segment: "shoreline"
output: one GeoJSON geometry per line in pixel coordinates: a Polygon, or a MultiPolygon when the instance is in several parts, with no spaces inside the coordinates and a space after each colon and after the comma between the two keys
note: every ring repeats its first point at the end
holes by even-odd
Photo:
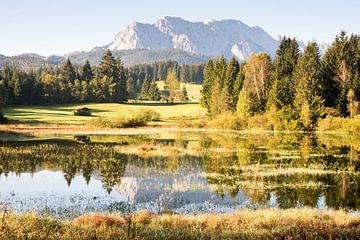
{"type": "Polygon", "coordinates": [[[321,210],[304,208],[302,209],[288,209],[284,210],[278,209],[246,210],[223,214],[206,214],[188,215],[166,214],[154,214],[145,211],[141,211],[132,215],[124,215],[97,213],[83,215],[71,220],[58,220],[50,217],[37,215],[33,213],[16,214],[7,212],[1,223],[0,239],[111,239],[356,239],[360,237],[360,217],[343,211],[335,210],[321,210]]]}

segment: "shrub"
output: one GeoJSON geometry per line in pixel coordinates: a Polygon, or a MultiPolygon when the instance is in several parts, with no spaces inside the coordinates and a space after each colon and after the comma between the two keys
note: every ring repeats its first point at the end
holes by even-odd
{"type": "Polygon", "coordinates": [[[335,117],[329,116],[323,119],[319,119],[318,122],[318,126],[317,130],[320,131],[326,132],[333,131],[338,132],[342,132],[359,133],[360,131],[360,115],[357,115],[352,118],[335,117]]]}
{"type": "Polygon", "coordinates": [[[160,114],[152,110],[146,110],[144,111],[136,112],[130,115],[126,116],[121,116],[113,118],[99,118],[95,119],[90,122],[91,125],[99,127],[120,128],[126,128],[135,127],[146,126],[147,123],[151,121],[159,121],[160,119],[160,114]]]}
{"type": "Polygon", "coordinates": [[[159,121],[161,115],[157,112],[153,110],[143,110],[141,111],[136,114],[141,115],[142,115],[146,121],[159,121]]]}
{"type": "Polygon", "coordinates": [[[229,129],[235,130],[239,130],[243,129],[247,127],[247,124],[245,119],[240,117],[236,114],[229,112],[228,112],[218,115],[210,121],[209,122],[208,124],[210,128],[229,129]]]}

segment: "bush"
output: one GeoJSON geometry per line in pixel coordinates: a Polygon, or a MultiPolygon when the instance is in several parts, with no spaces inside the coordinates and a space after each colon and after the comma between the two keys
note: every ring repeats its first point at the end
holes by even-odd
{"type": "Polygon", "coordinates": [[[143,110],[145,111],[136,112],[130,115],[126,116],[121,116],[113,118],[98,118],[91,121],[90,124],[97,127],[119,128],[124,128],[137,127],[146,126],[148,122],[153,121],[159,121],[160,119],[160,114],[152,110],[143,110]]]}
{"type": "Polygon", "coordinates": [[[348,118],[338,117],[329,116],[323,119],[319,119],[318,122],[318,126],[317,130],[319,131],[326,132],[332,131],[337,132],[342,132],[359,133],[360,131],[360,115],[356,115],[356,116],[352,118],[348,118]]]}
{"type": "Polygon", "coordinates": [[[208,124],[210,128],[228,129],[237,130],[241,130],[246,128],[247,126],[246,120],[240,117],[236,114],[230,112],[226,112],[228,113],[225,113],[218,115],[210,121],[209,122],[208,124]]]}
{"type": "Polygon", "coordinates": [[[146,121],[160,121],[160,117],[161,115],[155,111],[153,110],[142,110],[142,111],[137,113],[138,115],[142,115],[146,121]]]}

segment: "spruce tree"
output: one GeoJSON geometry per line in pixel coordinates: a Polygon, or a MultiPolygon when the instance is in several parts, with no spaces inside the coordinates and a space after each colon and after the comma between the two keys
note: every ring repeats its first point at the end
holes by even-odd
{"type": "Polygon", "coordinates": [[[101,78],[105,76],[109,78],[112,78],[115,82],[118,78],[118,70],[116,61],[112,54],[110,50],[107,50],[104,54],[98,67],[98,69],[100,77],[101,78]]]}
{"type": "Polygon", "coordinates": [[[65,80],[65,83],[73,83],[77,77],[76,78],[76,73],[72,64],[70,60],[71,59],[67,59],[67,60],[63,66],[62,68],[61,75],[64,82],[65,80]]]}
{"type": "Polygon", "coordinates": [[[146,67],[145,71],[145,75],[143,83],[141,89],[140,94],[140,98],[143,99],[147,99],[148,101],[149,97],[149,93],[151,82],[150,78],[149,80],[148,68],[146,67]]]}
{"type": "Polygon", "coordinates": [[[82,68],[82,77],[81,77],[83,81],[89,82],[93,77],[94,76],[92,68],[88,60],[86,60],[86,61],[82,68]]]}
{"type": "Polygon", "coordinates": [[[214,64],[213,60],[209,60],[207,64],[206,65],[204,72],[204,79],[202,85],[201,93],[202,97],[200,101],[201,105],[207,109],[210,114],[210,107],[211,91],[215,74],[214,73],[215,69],[214,68],[214,64]]]}
{"type": "Polygon", "coordinates": [[[300,58],[295,71],[294,78],[297,83],[295,91],[296,91],[295,99],[294,104],[298,111],[305,127],[309,129],[312,128],[316,120],[321,114],[323,101],[320,96],[319,91],[319,84],[321,80],[321,74],[320,55],[318,45],[314,42],[312,42],[307,45],[303,55],[300,58]]]}
{"type": "Polygon", "coordinates": [[[184,84],[182,89],[181,94],[180,100],[184,102],[188,102],[189,100],[188,94],[185,84],[184,84]]]}
{"type": "Polygon", "coordinates": [[[211,95],[209,107],[210,107],[210,112],[211,116],[215,116],[221,113],[223,109],[221,109],[222,105],[221,104],[221,81],[218,76],[213,80],[213,84],[211,90],[211,95]]]}
{"type": "Polygon", "coordinates": [[[120,58],[117,58],[116,60],[116,64],[117,74],[118,78],[116,79],[117,89],[117,101],[122,102],[128,101],[127,100],[128,95],[127,91],[126,84],[126,79],[125,70],[123,66],[120,58]]]}
{"type": "Polygon", "coordinates": [[[235,58],[236,57],[232,57],[227,66],[226,73],[223,90],[227,92],[222,94],[223,96],[226,109],[231,110],[235,110],[237,98],[234,94],[233,96],[234,90],[234,89],[237,79],[240,67],[239,63],[238,62],[235,58]]]}
{"type": "Polygon", "coordinates": [[[153,79],[150,85],[149,92],[148,96],[149,94],[149,100],[154,101],[159,101],[161,97],[159,89],[156,82],[153,79]]]}
{"type": "Polygon", "coordinates": [[[274,105],[278,108],[281,108],[285,106],[291,106],[293,103],[293,98],[295,94],[295,86],[296,84],[293,80],[293,74],[298,60],[299,54],[299,49],[297,41],[294,39],[283,37],[275,56],[273,67],[273,71],[271,87],[268,98],[268,106],[274,105]]]}

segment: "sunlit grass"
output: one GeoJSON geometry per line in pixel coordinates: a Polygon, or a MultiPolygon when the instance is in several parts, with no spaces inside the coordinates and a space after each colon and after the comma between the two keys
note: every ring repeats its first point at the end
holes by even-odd
{"type": "Polygon", "coordinates": [[[274,209],[255,210],[247,210],[226,214],[174,215],[170,214],[156,215],[146,212],[142,212],[125,217],[114,215],[97,214],[85,215],[69,221],[61,221],[46,217],[40,217],[34,214],[26,214],[18,215],[11,213],[5,215],[0,224],[0,239],[105,239],[226,239],[357,239],[360,235],[360,217],[341,211],[323,211],[305,208],[301,209],[278,210],[274,209]]]}
{"type": "Polygon", "coordinates": [[[190,117],[195,117],[200,118],[206,116],[206,110],[197,103],[183,104],[150,103],[149,103],[143,102],[145,103],[129,103],[125,104],[107,103],[70,104],[42,106],[22,106],[4,109],[4,114],[11,120],[15,120],[23,122],[34,123],[59,124],[84,124],[97,117],[111,118],[121,115],[131,115],[135,112],[138,112],[142,110],[152,110],[161,114],[161,120],[168,124],[173,123],[175,118],[190,117]],[[92,110],[92,116],[74,116],[72,110],[86,106],[92,110]]]}

